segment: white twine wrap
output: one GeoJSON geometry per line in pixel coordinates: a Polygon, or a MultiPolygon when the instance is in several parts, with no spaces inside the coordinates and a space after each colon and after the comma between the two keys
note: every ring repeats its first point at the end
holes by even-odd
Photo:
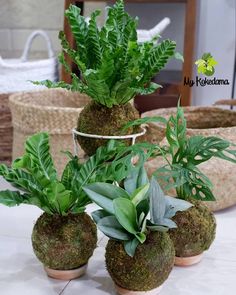
{"type": "Polygon", "coordinates": [[[134,145],[137,137],[139,137],[145,134],[146,133],[146,129],[144,127],[140,127],[142,128],[142,131],[138,133],[128,135],[114,136],[103,135],[91,134],[80,132],[75,129],[75,128],[72,129],[72,133],[74,144],[74,152],[77,156],[78,154],[79,148],[78,143],[76,137],[78,135],[84,137],[100,139],[113,139],[115,140],[120,139],[118,140],[127,139],[132,139],[132,145],[134,145]]]}

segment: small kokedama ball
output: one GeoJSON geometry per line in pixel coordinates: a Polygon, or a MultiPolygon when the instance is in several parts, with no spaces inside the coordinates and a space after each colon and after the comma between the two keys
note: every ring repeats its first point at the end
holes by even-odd
{"type": "Polygon", "coordinates": [[[204,251],[208,249],[212,243],[215,237],[216,227],[216,222],[215,218],[213,214],[202,202],[194,200],[189,201],[195,205],[188,210],[181,212],[177,212],[174,218],[173,216],[173,221],[177,224],[178,228],[170,230],[169,233],[175,247],[176,257],[186,257],[195,256],[200,254],[204,251]]]}
{"type": "Polygon", "coordinates": [[[144,244],[139,244],[136,250],[134,257],[131,257],[125,252],[123,243],[115,240],[109,240],[106,249],[105,260],[106,258],[106,266],[109,273],[114,282],[119,286],[126,289],[136,291],[148,291],[158,287],[168,278],[169,274],[173,267],[175,253],[173,244],[168,234],[159,232],[150,232],[147,236],[147,238],[144,244]]]}
{"type": "Polygon", "coordinates": [[[32,243],[34,252],[38,259],[48,268],[59,270],[69,270],[74,269],[86,264],[92,255],[97,243],[97,230],[94,223],[86,213],[76,214],[70,214],[66,216],[54,215],[50,215],[44,212],[38,219],[33,229],[32,236],[32,243]]]}
{"type": "MultiPolygon", "coordinates": [[[[78,119],[77,130],[84,133],[92,134],[113,136],[122,135],[127,135],[131,134],[136,133],[137,129],[132,127],[126,130],[125,133],[121,130],[123,126],[129,122],[139,118],[139,115],[136,109],[129,103],[122,105],[113,106],[112,108],[108,108],[93,101],[89,102],[81,112],[78,119]]],[[[78,136],[78,141],[81,146],[86,153],[90,156],[95,153],[97,148],[105,144],[106,146],[107,140],[101,139],[97,139],[80,136],[78,136]]],[[[131,140],[125,140],[126,144],[131,144],[131,140]]]]}

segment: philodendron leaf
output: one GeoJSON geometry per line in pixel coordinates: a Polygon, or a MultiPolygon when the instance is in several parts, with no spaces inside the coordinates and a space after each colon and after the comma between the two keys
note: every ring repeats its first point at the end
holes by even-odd
{"type": "Polygon", "coordinates": [[[111,184],[96,182],[98,183],[93,183],[83,187],[83,189],[90,199],[105,210],[106,211],[112,214],[114,214],[113,200],[120,197],[129,199],[130,197],[127,193],[126,191],[121,188],[111,184]]]}
{"type": "Polygon", "coordinates": [[[190,203],[184,200],[183,200],[168,196],[165,196],[166,203],[165,218],[171,218],[175,216],[176,212],[180,211],[184,211],[192,207],[194,205],[190,203]]]}
{"type": "Polygon", "coordinates": [[[135,254],[136,249],[140,242],[139,241],[137,238],[132,239],[134,240],[125,241],[124,244],[124,248],[126,252],[129,256],[133,257],[135,254]]]}
{"type": "Polygon", "coordinates": [[[22,194],[18,191],[3,190],[5,191],[0,191],[0,203],[9,207],[17,206],[23,203],[27,203],[28,199],[28,198],[27,194],[22,194]]]}
{"type": "Polygon", "coordinates": [[[151,222],[154,224],[159,224],[159,221],[164,218],[166,205],[165,204],[165,197],[163,192],[161,188],[157,182],[154,177],[151,178],[150,187],[150,212],[151,222]]]}
{"type": "Polygon", "coordinates": [[[97,210],[93,212],[92,211],[92,215],[91,213],[93,220],[96,222],[94,223],[98,223],[99,220],[104,218],[105,217],[110,216],[110,214],[105,211],[106,210],[100,209],[98,210],[97,210]]]}
{"type": "Polygon", "coordinates": [[[136,189],[131,196],[132,201],[136,207],[136,205],[137,205],[143,200],[147,198],[147,193],[149,189],[149,183],[145,185],[140,187],[141,188],[136,189]]]}
{"type": "Polygon", "coordinates": [[[115,215],[120,224],[130,233],[133,234],[137,234],[139,231],[136,208],[135,207],[131,200],[130,200],[123,198],[118,198],[113,201],[113,204],[115,215]]]}
{"type": "Polygon", "coordinates": [[[110,238],[111,238],[124,241],[129,240],[130,240],[132,236],[124,229],[118,221],[115,216],[108,216],[99,220],[97,223],[98,228],[107,236],[110,238]]]}
{"type": "Polygon", "coordinates": [[[125,190],[130,194],[132,194],[136,189],[149,183],[148,177],[145,169],[143,165],[142,165],[137,168],[135,166],[133,170],[132,168],[130,175],[125,179],[124,184],[125,190]]]}

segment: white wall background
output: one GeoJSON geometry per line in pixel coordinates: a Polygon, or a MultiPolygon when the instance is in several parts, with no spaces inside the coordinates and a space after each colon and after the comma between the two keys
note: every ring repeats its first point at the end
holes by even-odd
{"type": "MultiPolygon", "coordinates": [[[[229,79],[231,85],[227,86],[215,86],[193,87],[192,105],[209,105],[220,99],[226,99],[231,97],[235,53],[236,35],[236,0],[198,0],[198,12],[197,23],[195,60],[201,57],[203,53],[210,52],[219,63],[216,68],[215,77],[220,78],[229,79]]],[[[177,49],[182,52],[183,48],[184,20],[185,4],[126,4],[127,10],[133,15],[138,15],[140,20],[140,27],[149,29],[164,17],[167,16],[171,18],[172,22],[163,35],[163,38],[170,38],[177,41],[177,49]]],[[[172,62],[166,67],[170,69],[178,69],[181,65],[177,62],[172,62]]],[[[196,75],[196,69],[194,65],[194,75],[196,75]]]]}

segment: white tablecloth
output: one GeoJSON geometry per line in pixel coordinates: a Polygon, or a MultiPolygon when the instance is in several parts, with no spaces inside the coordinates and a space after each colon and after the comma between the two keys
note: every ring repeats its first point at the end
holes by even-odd
{"type": "MultiPolygon", "coordinates": [[[[30,238],[33,225],[40,214],[40,210],[32,206],[25,205],[18,207],[10,208],[0,205],[0,294],[3,295],[92,295],[100,295],[115,294],[113,283],[105,268],[104,261],[104,248],[106,244],[106,239],[100,232],[98,246],[92,258],[90,259],[87,274],[81,278],[70,282],[53,280],[47,277],[40,263],[33,254],[30,238]]],[[[217,234],[216,239],[210,250],[205,252],[203,261],[197,265],[185,268],[175,267],[171,273],[168,280],[164,284],[161,295],[232,295],[236,294],[236,207],[216,213],[217,223],[217,234]]],[[[0,178],[0,189],[6,189],[6,184],[0,178]]],[[[89,212],[93,211],[96,206],[92,205],[88,207],[89,212]]]]}

